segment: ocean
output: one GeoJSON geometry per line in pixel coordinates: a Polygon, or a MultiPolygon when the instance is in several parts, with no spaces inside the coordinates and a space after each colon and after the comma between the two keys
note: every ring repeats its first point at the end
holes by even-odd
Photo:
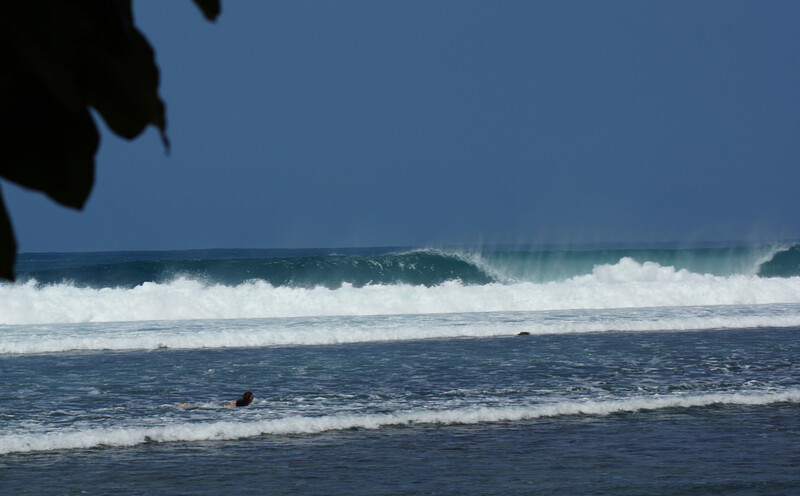
{"type": "Polygon", "coordinates": [[[17,266],[17,282],[0,284],[0,491],[4,494],[346,494],[364,495],[605,494],[800,494],[800,243],[685,247],[589,247],[393,248],[21,254],[17,266]],[[249,390],[256,394],[252,405],[240,408],[223,407],[249,390]]]}

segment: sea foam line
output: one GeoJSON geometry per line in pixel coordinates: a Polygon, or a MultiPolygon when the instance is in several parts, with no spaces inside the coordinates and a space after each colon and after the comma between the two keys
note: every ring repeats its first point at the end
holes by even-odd
{"type": "Polygon", "coordinates": [[[310,319],[251,319],[105,323],[89,324],[56,324],[0,327],[0,355],[15,355],[80,351],[131,351],[135,350],[252,348],[276,346],[311,346],[432,339],[475,338],[513,336],[522,331],[534,335],[572,334],[606,332],[654,332],[717,329],[800,328],[800,305],[768,305],[753,307],[684,307],[680,308],[566,312],[521,312],[408,316],[338,317],[310,319]]]}
{"type": "Polygon", "coordinates": [[[791,389],[780,392],[748,392],[642,397],[613,400],[565,401],[517,407],[474,407],[444,410],[414,410],[383,414],[347,415],[331,415],[315,417],[296,416],[250,422],[228,422],[184,423],[155,427],[107,428],[49,432],[38,434],[13,434],[0,436],[0,454],[93,448],[110,446],[127,447],[146,443],[187,442],[240,439],[268,435],[309,434],[352,429],[378,429],[390,426],[413,425],[457,425],[534,420],[540,418],[580,415],[607,415],[617,413],[658,410],[672,408],[694,408],[715,405],[736,405],[755,406],[789,402],[800,403],[800,389],[791,389]]]}
{"type": "Polygon", "coordinates": [[[263,281],[254,281],[235,286],[205,285],[200,281],[180,279],[167,283],[145,283],[134,288],[82,288],[67,283],[40,287],[34,282],[15,285],[0,285],[0,325],[129,321],[302,317],[319,316],[409,315],[478,312],[540,311],[576,309],[599,309],[686,306],[785,304],[800,303],[800,277],[782,278],[763,278],[739,275],[727,277],[699,274],[647,262],[641,264],[627,257],[616,264],[597,266],[591,274],[559,282],[471,285],[450,281],[434,287],[407,285],[368,285],[361,288],[346,284],[337,289],[316,288],[275,287],[263,281]]]}

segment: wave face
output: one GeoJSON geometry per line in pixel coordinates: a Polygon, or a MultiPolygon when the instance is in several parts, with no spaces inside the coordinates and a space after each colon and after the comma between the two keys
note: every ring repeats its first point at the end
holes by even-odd
{"type": "Polygon", "coordinates": [[[790,246],[776,250],[768,259],[759,265],[757,273],[762,277],[789,277],[800,276],[800,245],[795,244],[790,246]]]}
{"type": "Polygon", "coordinates": [[[178,279],[194,280],[207,284],[234,286],[253,281],[259,281],[275,287],[310,288],[321,287],[335,289],[347,284],[357,287],[373,284],[389,285],[402,284],[434,286],[449,280],[458,280],[468,284],[486,284],[494,279],[470,261],[455,254],[426,250],[401,251],[361,250],[346,250],[342,253],[330,253],[320,250],[277,251],[265,250],[213,250],[209,251],[132,253],[124,254],[100,254],[100,260],[93,254],[56,254],[23,256],[18,269],[19,282],[35,281],[40,285],[68,283],[77,287],[95,288],[114,287],[132,288],[147,283],[168,283],[178,279]]]}
{"type": "Polygon", "coordinates": [[[800,304],[800,276],[792,274],[797,263],[798,245],[774,247],[673,250],[500,251],[352,250],[343,254],[318,251],[239,251],[21,255],[18,283],[0,285],[0,325],[165,320],[274,318],[381,315],[411,315],[473,312],[528,312],[630,308],[800,304]]]}
{"type": "Polygon", "coordinates": [[[168,283],[180,278],[200,281],[204,284],[234,286],[253,281],[261,281],[276,287],[312,288],[321,287],[336,289],[346,284],[353,286],[406,284],[430,287],[456,280],[468,285],[517,282],[554,282],[589,274],[599,265],[613,265],[623,259],[630,259],[640,264],[652,262],[660,266],[725,277],[735,275],[759,275],[763,277],[792,277],[800,275],[800,245],[740,247],[682,249],[529,250],[433,250],[411,249],[281,250],[206,250],[163,252],[80,253],[74,254],[22,254],[16,268],[20,283],[34,281],[39,285],[68,283],[77,287],[95,288],[116,287],[132,288],[147,283],[168,283]]]}

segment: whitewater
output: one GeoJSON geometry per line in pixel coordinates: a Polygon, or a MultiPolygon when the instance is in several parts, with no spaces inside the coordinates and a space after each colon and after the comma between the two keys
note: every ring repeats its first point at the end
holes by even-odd
{"type": "Polygon", "coordinates": [[[520,407],[493,408],[481,407],[441,410],[401,411],[389,414],[341,415],[308,417],[300,416],[244,422],[198,422],[168,426],[99,428],[42,434],[21,434],[0,436],[0,454],[114,446],[133,446],[141,444],[185,441],[232,440],[271,434],[307,434],[354,429],[379,429],[383,427],[432,424],[453,425],[516,421],[564,416],[597,415],[675,408],[689,408],[716,405],[768,405],[778,403],[800,403],[800,388],[777,393],[744,392],[731,394],[677,395],[655,398],[646,397],[599,401],[566,401],[520,407]]]}
{"type": "MultiPolygon", "coordinates": [[[[0,285],[0,325],[162,320],[275,318],[325,316],[404,315],[474,312],[524,312],[566,310],[596,310],[626,308],[789,304],[800,304],[800,275],[785,277],[762,277],[756,274],[761,264],[751,266],[743,273],[720,275],[701,273],[624,256],[614,263],[594,265],[589,273],[545,282],[519,281],[522,274],[508,275],[509,267],[492,266],[485,256],[456,253],[424,251],[396,255],[392,266],[382,257],[365,257],[347,261],[354,280],[361,278],[360,263],[377,267],[395,283],[368,281],[357,286],[345,276],[334,285],[321,283],[329,280],[328,273],[341,272],[341,267],[320,267],[316,276],[303,283],[278,285],[263,279],[250,279],[234,284],[227,284],[202,274],[187,278],[179,264],[172,277],[157,281],[146,281],[127,287],[112,283],[101,286],[75,283],[68,268],[62,275],[62,281],[43,284],[32,276],[15,285],[0,285]],[[411,284],[402,278],[415,269],[420,256],[431,258],[428,284],[411,284]],[[470,270],[454,271],[447,265],[456,262],[470,270]],[[484,279],[476,283],[474,273],[480,273],[484,279]]],[[[255,267],[277,263],[272,259],[248,259],[243,262],[255,267]]],[[[778,254],[798,248],[775,248],[765,260],[770,261],[778,254]]],[[[291,267],[297,257],[285,257],[278,261],[291,267]]]]}
{"type": "Polygon", "coordinates": [[[220,494],[235,478],[241,492],[256,494],[405,494],[421,491],[466,494],[527,493],[534,487],[586,489],[612,494],[687,493],[699,487],[721,488],[745,494],[790,494],[800,489],[796,467],[800,460],[800,245],[792,242],[752,246],[536,248],[388,248],[21,254],[15,283],[0,283],[0,487],[16,494],[81,492],[97,483],[143,493],[180,493],[187,477],[201,494],[220,494]],[[246,408],[224,408],[248,389],[256,400],[246,408]]]}

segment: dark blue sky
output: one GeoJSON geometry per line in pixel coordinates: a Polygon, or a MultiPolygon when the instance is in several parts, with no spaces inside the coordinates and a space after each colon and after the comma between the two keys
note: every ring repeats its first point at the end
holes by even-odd
{"type": "Polygon", "coordinates": [[[137,24],[157,50],[172,149],[167,157],[154,130],[129,143],[103,131],[95,189],[84,213],[57,207],[42,196],[2,184],[22,251],[73,251],[210,248],[324,247],[456,243],[542,243],[695,241],[800,238],[800,97],[800,1],[547,2],[543,1],[225,1],[217,24],[207,23],[189,0],[164,2],[136,0],[134,5],[137,24]]]}

